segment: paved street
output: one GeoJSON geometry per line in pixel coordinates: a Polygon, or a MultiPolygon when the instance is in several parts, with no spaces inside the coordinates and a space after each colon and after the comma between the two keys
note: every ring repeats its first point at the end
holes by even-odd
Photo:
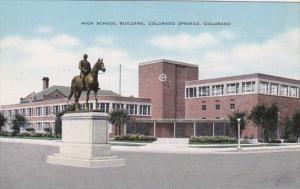
{"type": "Polygon", "coordinates": [[[114,153],[125,159],[126,163],[126,167],[93,169],[69,167],[64,166],[52,165],[46,163],[46,156],[51,155],[58,151],[58,147],[32,144],[10,143],[6,143],[0,142],[0,189],[59,189],[63,188],[84,189],[143,189],[164,188],[177,189],[210,188],[214,189],[223,188],[239,189],[268,188],[296,189],[300,188],[300,151],[289,152],[238,154],[171,154],[149,153],[127,152],[114,153]]]}

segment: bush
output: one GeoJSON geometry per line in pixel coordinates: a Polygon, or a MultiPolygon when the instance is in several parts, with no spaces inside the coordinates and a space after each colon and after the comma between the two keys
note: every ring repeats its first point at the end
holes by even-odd
{"type": "Polygon", "coordinates": [[[9,136],[11,134],[9,132],[5,131],[0,131],[0,136],[9,136]]]}
{"type": "Polygon", "coordinates": [[[236,143],[237,141],[237,139],[233,138],[234,137],[222,136],[214,136],[216,137],[208,136],[191,136],[189,140],[189,144],[205,144],[222,143],[236,143]]]}
{"type": "Polygon", "coordinates": [[[34,132],[36,130],[34,128],[31,127],[24,129],[29,132],[34,132]]]}
{"type": "Polygon", "coordinates": [[[271,139],[267,142],[270,143],[281,143],[281,140],[277,139],[271,139]]]}
{"type": "Polygon", "coordinates": [[[119,141],[140,141],[147,142],[156,141],[157,139],[156,137],[152,136],[147,136],[139,134],[127,134],[125,135],[118,135],[114,136],[114,140],[119,141]]]}
{"type": "Polygon", "coordinates": [[[285,139],[284,142],[287,143],[297,143],[297,139],[295,138],[287,138],[289,139],[285,139]]]}

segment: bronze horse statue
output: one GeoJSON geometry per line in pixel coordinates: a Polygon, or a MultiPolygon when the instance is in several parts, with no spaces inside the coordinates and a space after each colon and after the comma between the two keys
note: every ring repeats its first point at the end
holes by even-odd
{"type": "Polygon", "coordinates": [[[75,107],[75,111],[79,111],[79,99],[81,95],[82,91],[87,91],[86,103],[86,107],[88,107],[89,96],[91,91],[95,92],[94,93],[95,99],[97,104],[97,93],[100,88],[99,89],[98,74],[99,70],[103,71],[104,73],[106,70],[103,62],[103,58],[101,59],[99,58],[91,70],[91,72],[86,75],[84,79],[85,87],[86,88],[83,88],[82,81],[79,75],[75,76],[72,80],[71,85],[71,91],[68,97],[68,100],[70,100],[74,94],[75,107]]]}

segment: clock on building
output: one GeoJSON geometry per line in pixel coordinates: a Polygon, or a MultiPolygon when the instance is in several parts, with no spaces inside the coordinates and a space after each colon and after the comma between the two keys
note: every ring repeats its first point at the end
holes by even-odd
{"type": "Polygon", "coordinates": [[[167,75],[163,73],[164,74],[160,74],[159,76],[159,80],[162,81],[166,81],[167,77],[167,75]]]}

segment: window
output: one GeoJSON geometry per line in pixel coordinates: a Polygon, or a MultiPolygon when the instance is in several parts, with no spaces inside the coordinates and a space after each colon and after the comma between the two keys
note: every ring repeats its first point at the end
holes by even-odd
{"type": "Polygon", "coordinates": [[[230,110],[235,110],[235,104],[230,104],[230,110]]]}
{"type": "Polygon", "coordinates": [[[226,93],[229,94],[234,94],[239,93],[239,83],[230,83],[232,84],[227,84],[227,88],[226,93]]]}
{"type": "Polygon", "coordinates": [[[137,105],[133,104],[127,104],[126,107],[127,112],[131,115],[136,115],[137,113],[137,105]]]}
{"type": "Polygon", "coordinates": [[[60,110],[60,106],[56,105],[58,106],[53,106],[53,114],[57,114],[60,110]]]}
{"type": "Polygon", "coordinates": [[[113,103],[112,106],[113,110],[120,109],[124,109],[124,104],[117,103],[113,103]]]}
{"type": "Polygon", "coordinates": [[[19,114],[19,110],[18,109],[14,109],[14,115],[15,115],[19,114]]]}
{"type": "Polygon", "coordinates": [[[270,94],[273,95],[278,95],[278,84],[273,84],[273,82],[270,86],[270,94]]]}
{"type": "Polygon", "coordinates": [[[217,118],[217,120],[221,118],[219,117],[215,117],[216,120],[217,118]]]}
{"type": "Polygon", "coordinates": [[[36,131],[38,132],[42,132],[43,131],[42,124],[43,123],[40,122],[36,123],[36,131]]]}
{"type": "Polygon", "coordinates": [[[200,118],[204,120],[207,118],[205,117],[200,118]]]}
{"type": "Polygon", "coordinates": [[[62,111],[65,111],[69,109],[69,105],[62,105],[62,111]]]}
{"type": "Polygon", "coordinates": [[[10,117],[12,116],[12,110],[7,110],[7,114],[9,118],[10,117]]]}
{"type": "Polygon", "coordinates": [[[48,116],[49,114],[50,116],[50,106],[45,106],[44,109],[44,115],[48,116]]]}
{"type": "Polygon", "coordinates": [[[292,97],[297,97],[298,96],[297,93],[298,88],[296,87],[291,86],[289,90],[289,96],[292,97]]]}
{"type": "Polygon", "coordinates": [[[215,106],[215,110],[220,110],[220,104],[216,104],[215,106]]]}
{"type": "Polygon", "coordinates": [[[27,115],[29,116],[33,116],[33,108],[27,108],[27,115]]]}
{"type": "Polygon", "coordinates": [[[242,82],[242,92],[245,93],[254,92],[255,84],[255,82],[253,81],[251,82],[242,82]]]}
{"type": "Polygon", "coordinates": [[[218,96],[223,95],[223,91],[224,85],[214,85],[216,86],[212,86],[212,96],[218,96]]]}
{"type": "Polygon", "coordinates": [[[210,87],[208,86],[201,86],[203,87],[199,87],[199,97],[206,96],[210,96],[210,87]]]}
{"type": "Polygon", "coordinates": [[[202,105],[202,110],[206,111],[204,110],[206,110],[206,105],[202,105]]]}
{"type": "Polygon", "coordinates": [[[24,108],[22,109],[21,110],[21,115],[26,116],[26,109],[24,108]]]}
{"type": "Polygon", "coordinates": [[[280,85],[280,88],[279,95],[284,96],[288,96],[288,86],[286,85],[280,85]]]}
{"type": "Polygon", "coordinates": [[[38,116],[42,116],[42,107],[36,107],[36,115],[38,116]]]}
{"type": "Polygon", "coordinates": [[[140,105],[140,115],[150,115],[150,106],[148,105],[140,105]]]}
{"type": "Polygon", "coordinates": [[[268,94],[268,82],[265,82],[261,81],[259,85],[259,93],[266,94],[268,94]]]}
{"type": "Polygon", "coordinates": [[[101,111],[99,112],[108,113],[109,111],[109,103],[96,103],[96,109],[99,109],[101,111]]]}
{"type": "Polygon", "coordinates": [[[186,96],[187,98],[191,98],[196,97],[196,87],[191,87],[193,88],[186,88],[186,96]]]}

